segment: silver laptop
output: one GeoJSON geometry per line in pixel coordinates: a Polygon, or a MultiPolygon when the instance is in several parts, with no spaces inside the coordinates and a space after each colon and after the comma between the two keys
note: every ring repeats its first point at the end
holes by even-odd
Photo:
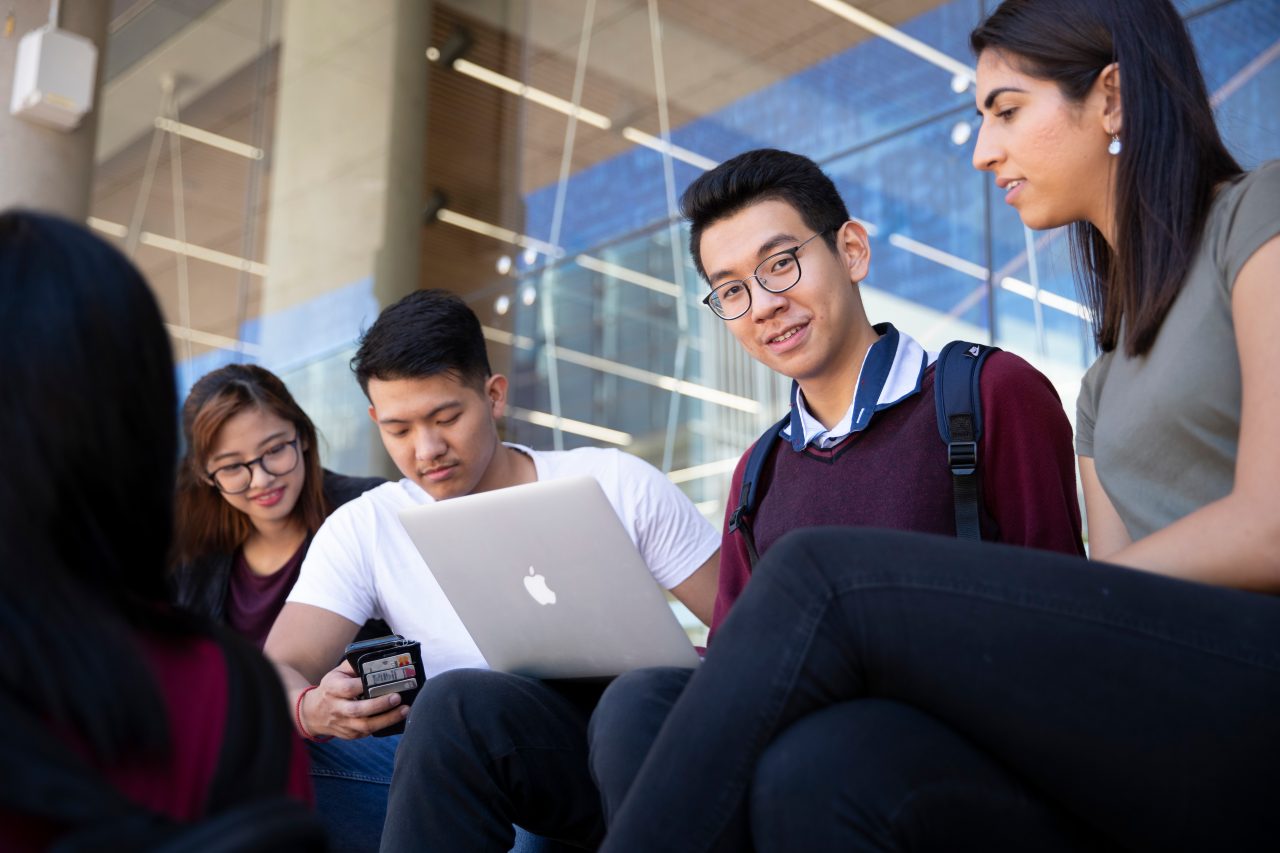
{"type": "Polygon", "coordinates": [[[410,537],[492,669],[542,678],[585,678],[614,676],[631,669],[653,666],[695,667],[699,662],[695,650],[596,480],[588,476],[540,482],[466,496],[401,511],[399,516],[410,537]]]}

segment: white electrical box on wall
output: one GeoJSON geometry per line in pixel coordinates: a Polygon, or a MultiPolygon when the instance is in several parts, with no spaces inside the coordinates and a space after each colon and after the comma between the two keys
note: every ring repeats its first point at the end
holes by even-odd
{"type": "Polygon", "coordinates": [[[10,109],[12,115],[51,127],[67,130],[75,128],[92,107],[98,48],[88,39],[49,24],[23,35],[18,47],[10,109]]]}

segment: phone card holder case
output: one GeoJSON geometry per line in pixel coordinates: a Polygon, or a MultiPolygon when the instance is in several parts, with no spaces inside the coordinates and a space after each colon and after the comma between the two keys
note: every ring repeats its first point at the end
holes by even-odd
{"type": "MultiPolygon", "coordinates": [[[[402,705],[411,705],[425,678],[419,642],[405,639],[398,634],[354,643],[348,646],[345,656],[365,689],[361,698],[368,699],[400,692],[402,705]]],[[[375,732],[374,737],[402,733],[406,723],[402,722],[375,732]]]]}

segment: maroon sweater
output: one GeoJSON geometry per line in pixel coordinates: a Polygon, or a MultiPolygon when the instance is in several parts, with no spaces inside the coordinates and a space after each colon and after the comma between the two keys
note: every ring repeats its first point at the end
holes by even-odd
{"type": "MultiPolygon", "coordinates": [[[[206,638],[173,639],[139,634],[139,652],[148,658],[167,709],[170,743],[166,756],[135,756],[118,767],[96,767],[126,799],[159,816],[180,822],[194,821],[206,814],[208,793],[217,769],[228,711],[229,691],[226,661],[216,643],[206,638]]],[[[0,808],[0,851],[46,851],[59,836],[60,827],[0,808]]],[[[307,753],[300,738],[294,735],[286,794],[309,805],[314,805],[307,753]]],[[[77,735],[59,735],[81,750],[77,735]]]]}
{"type": "MultiPolygon", "coordinates": [[[[827,451],[810,446],[796,453],[785,440],[777,440],[761,472],[763,493],[751,524],[761,557],[783,534],[799,528],[830,525],[873,527],[955,536],[954,506],[946,450],[938,432],[934,396],[934,367],[923,374],[920,392],[874,415],[870,424],[827,451]]],[[[1059,399],[1048,379],[1017,355],[996,351],[987,358],[980,381],[983,428],[979,449],[981,487],[980,516],[982,539],[1084,556],[1071,430],[1059,399]]],[[[728,533],[728,518],[736,506],[728,505],[721,549],[719,585],[712,624],[713,635],[750,579],[750,565],[742,533],[728,533]]],[[[735,468],[729,496],[738,496],[750,448],[735,468]]]]}

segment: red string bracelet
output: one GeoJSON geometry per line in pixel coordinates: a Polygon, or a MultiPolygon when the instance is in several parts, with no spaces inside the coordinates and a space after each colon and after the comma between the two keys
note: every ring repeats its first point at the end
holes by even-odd
{"type": "Polygon", "coordinates": [[[316,689],[317,685],[310,685],[302,690],[299,694],[295,704],[295,719],[299,733],[307,740],[313,742],[325,742],[332,739],[332,735],[327,735],[313,736],[307,729],[302,721],[301,710],[304,697],[309,692],[316,689]]]}

